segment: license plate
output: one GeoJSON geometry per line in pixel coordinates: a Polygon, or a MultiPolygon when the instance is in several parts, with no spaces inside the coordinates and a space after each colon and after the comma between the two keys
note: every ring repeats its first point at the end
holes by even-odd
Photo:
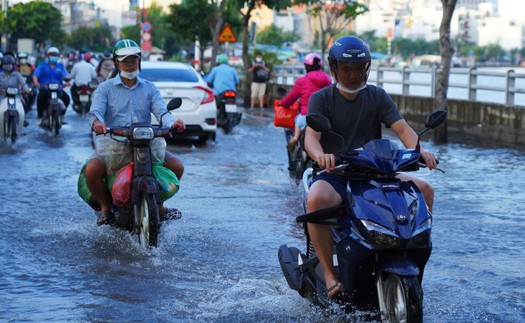
{"type": "Polygon", "coordinates": [[[225,107],[225,111],[228,112],[237,112],[237,106],[234,104],[226,104],[225,107]]]}
{"type": "Polygon", "coordinates": [[[87,95],[81,95],[79,96],[80,102],[88,102],[89,100],[89,96],[87,95]]]}

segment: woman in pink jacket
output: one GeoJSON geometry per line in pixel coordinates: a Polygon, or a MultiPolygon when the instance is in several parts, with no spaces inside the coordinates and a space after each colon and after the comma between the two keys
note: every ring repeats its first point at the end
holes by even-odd
{"type": "Polygon", "coordinates": [[[305,58],[304,63],[307,74],[302,77],[297,79],[290,93],[281,100],[280,105],[285,108],[290,108],[298,99],[300,103],[300,112],[295,119],[295,132],[293,137],[288,144],[289,149],[299,141],[301,131],[306,127],[306,116],[308,112],[308,104],[311,94],[332,83],[331,78],[321,70],[322,60],[318,54],[310,53],[305,58]]]}

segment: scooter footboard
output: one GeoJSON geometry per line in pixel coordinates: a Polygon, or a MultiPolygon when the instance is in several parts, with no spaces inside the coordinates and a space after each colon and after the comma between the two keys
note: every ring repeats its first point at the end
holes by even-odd
{"type": "Polygon", "coordinates": [[[280,265],[284,275],[290,288],[299,292],[302,288],[304,279],[304,275],[301,271],[298,264],[298,259],[300,252],[296,247],[288,248],[287,245],[281,245],[278,251],[278,256],[280,265]]]}

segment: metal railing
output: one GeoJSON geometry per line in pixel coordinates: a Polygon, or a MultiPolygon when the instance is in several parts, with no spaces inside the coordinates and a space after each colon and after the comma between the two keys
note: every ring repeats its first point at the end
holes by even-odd
{"type": "MultiPolygon", "coordinates": [[[[525,106],[525,73],[517,72],[513,69],[503,68],[472,68],[451,68],[447,97],[453,99],[483,102],[491,102],[513,106],[525,106]]],[[[418,96],[435,97],[437,89],[437,83],[439,72],[438,67],[389,67],[379,66],[371,69],[368,82],[383,88],[389,93],[407,96],[418,96]]],[[[275,65],[271,82],[275,84],[293,85],[296,79],[304,75],[304,66],[299,64],[275,65]]]]}

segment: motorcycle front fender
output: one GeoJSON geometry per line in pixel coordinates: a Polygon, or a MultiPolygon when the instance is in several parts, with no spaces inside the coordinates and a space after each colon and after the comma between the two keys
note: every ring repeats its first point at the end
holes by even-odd
{"type": "Polygon", "coordinates": [[[393,273],[397,274],[399,276],[403,276],[407,277],[412,276],[417,276],[421,273],[415,261],[409,258],[392,258],[394,259],[389,259],[379,263],[376,267],[376,273],[378,273],[378,277],[381,277],[382,274],[386,272],[393,273]]]}
{"type": "Polygon", "coordinates": [[[160,201],[160,195],[157,182],[155,178],[148,176],[137,176],[132,181],[132,192],[131,201],[133,205],[137,204],[139,200],[140,194],[141,192],[145,192],[149,194],[156,194],[156,201],[160,201]]]}

